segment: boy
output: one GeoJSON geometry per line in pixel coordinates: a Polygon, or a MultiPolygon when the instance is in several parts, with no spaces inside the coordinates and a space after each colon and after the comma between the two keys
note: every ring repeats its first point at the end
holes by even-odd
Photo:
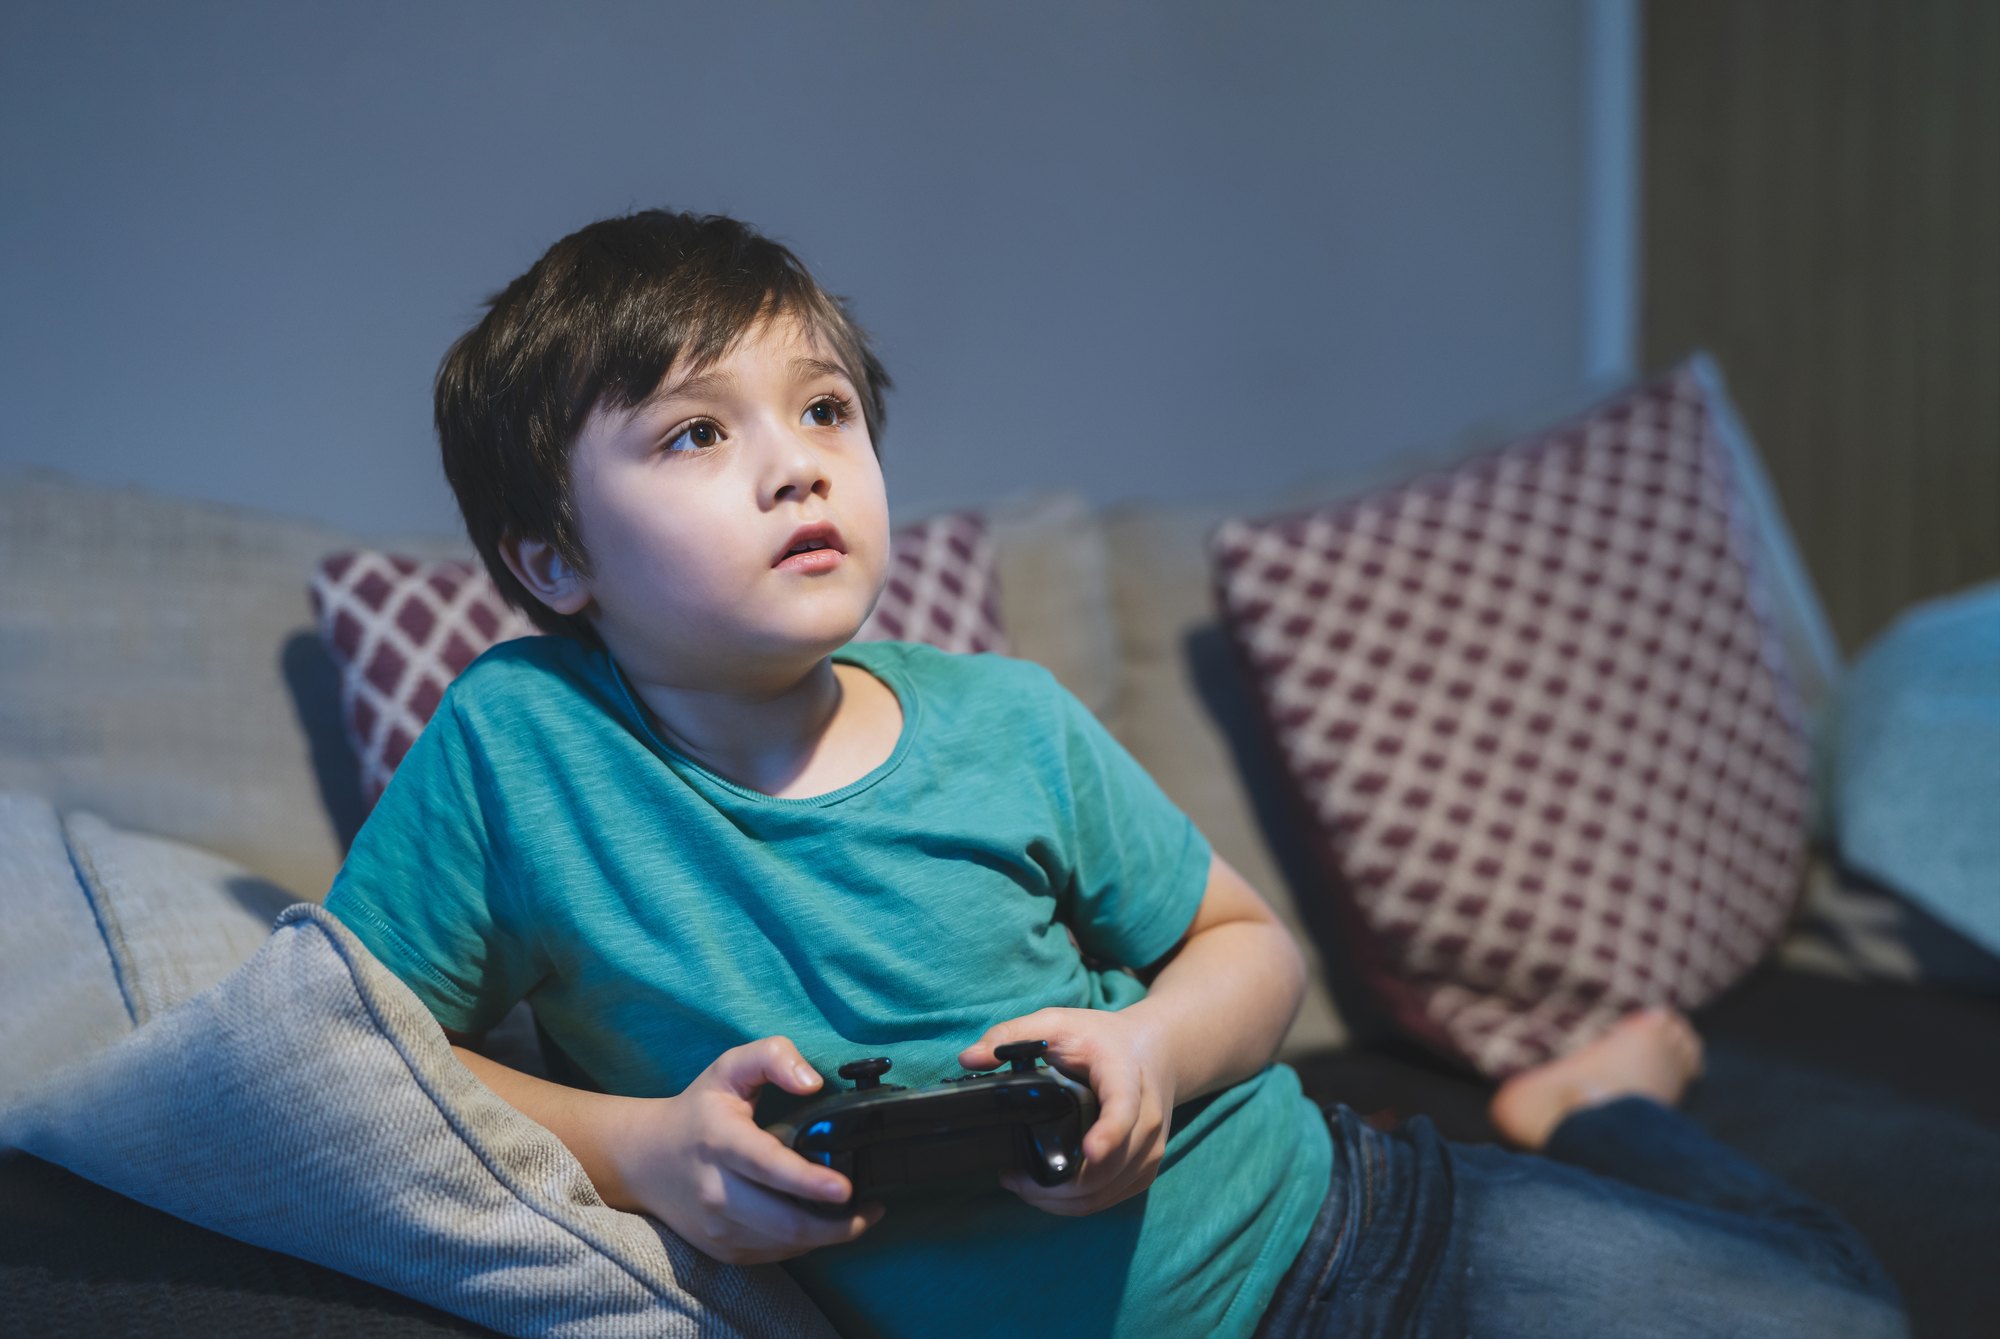
{"type": "MultiPolygon", "coordinates": [[[[1464,1307],[1507,1321],[1455,1220],[1508,1201],[1476,1189],[1521,1179],[1439,1146],[1422,1122],[1400,1144],[1308,1102],[1290,1069],[1268,1063],[1300,1001],[1305,965],[1282,925],[1103,729],[1038,666],[895,643],[849,644],[884,584],[889,518],[877,450],[887,378],[860,331],[784,249],[730,220],[652,212],[597,223],[558,243],[449,352],[437,378],[437,420],[446,468],[473,541],[502,590],[552,635],[495,647],[455,683],[357,840],[327,903],[431,1008],[482,1080],[566,1142],[610,1204],[653,1214],[710,1255],[733,1262],[780,1261],[847,1333],[1247,1334],[1256,1327],[1456,1325],[1464,1307]],[[1029,1037],[1099,1098],[1079,1175],[1052,1189],[1026,1181],[820,1216],[789,1197],[845,1203],[846,1179],[794,1155],[759,1127],[821,1090],[821,1073],[858,1056],[885,1054],[911,1086],[995,1064],[994,1047],[1029,1037]],[[562,1084],[517,1074],[463,1047],[527,997],[562,1084]],[[1476,1188],[1439,1201],[1438,1177],[1476,1188]]],[[[1700,1054],[1683,1021],[1655,1012],[1501,1091],[1495,1121],[1529,1147],[1584,1128],[1587,1147],[1656,1141],[1700,1054]]],[[[1561,1187],[1563,1225],[1653,1216],[1593,1183],[1561,1187]]],[[[1748,1248],[1728,1237],[1682,1259],[1725,1263],[1748,1248]]],[[[1847,1283],[1806,1291],[1852,1303],[1847,1283]]]]}

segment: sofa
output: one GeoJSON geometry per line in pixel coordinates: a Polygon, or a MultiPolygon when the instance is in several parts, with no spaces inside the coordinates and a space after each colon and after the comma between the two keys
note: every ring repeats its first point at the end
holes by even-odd
{"type": "MultiPolygon", "coordinates": [[[[307,582],[326,555],[365,546],[437,560],[466,556],[459,536],[361,537],[323,525],[19,469],[0,478],[0,882],[14,943],[0,954],[7,1073],[0,1108],[80,1073],[100,1104],[120,1102],[121,1071],[81,1072],[82,1063],[178,1025],[187,1034],[150,1084],[185,1080],[216,1035],[188,1021],[243,971],[284,907],[322,899],[366,808],[341,710],[339,673],[313,623],[307,582]],[[21,914],[40,889],[75,878],[99,910],[66,929],[21,914]]],[[[1489,451],[1575,403],[1359,469],[1325,471],[1275,495],[1095,507],[1069,494],[1012,495],[982,511],[996,553],[1000,618],[1011,653],[1041,662],[1102,719],[1291,925],[1317,970],[1282,1053],[1318,1101],[1343,1102],[1380,1124],[1426,1114],[1451,1138],[1487,1141],[1488,1078],[1412,1039],[1370,989],[1307,839],[1239,649],[1218,621],[1209,538],[1221,521],[1358,496],[1489,451]]],[[[1709,1061],[1685,1106],[1702,1125],[1849,1216],[1873,1242],[1905,1294],[1918,1335],[1990,1334],[2000,1301],[2000,961],[1905,898],[1846,867],[1822,816],[1784,933],[1759,965],[1696,1013],[1709,1061]]],[[[14,1139],[38,1152],[0,1153],[0,1316],[21,1333],[446,1332],[628,1332],[573,1316],[546,1324],[531,1310],[480,1311],[383,1273],[329,1268],[351,1258],[331,1225],[309,1234],[205,1210],[261,1174],[261,1193],[310,1214],[264,1139],[230,1134],[267,1125],[254,1099],[218,1085],[209,1121],[102,1135],[204,1145],[205,1199],[153,1194],[98,1132],[14,1139]]],[[[1820,721],[1836,706],[1843,668],[1747,440],[1737,444],[1772,615],[1805,707],[1820,721]]],[[[691,1312],[661,1332],[788,1333],[809,1322],[780,1309],[691,1312]]],[[[235,1029],[309,1006],[309,990],[270,992],[231,1002],[235,1029]]],[[[500,1057],[534,1066],[532,1025],[522,1016],[488,1041],[500,1057]]],[[[572,1184],[570,1205],[610,1236],[634,1231],[572,1184]]],[[[662,1259],[701,1297],[702,1265],[681,1247],[662,1259]]],[[[340,943],[305,910],[284,913],[288,929],[340,943]]],[[[449,1100],[478,1105],[469,1078],[443,1077],[449,1100]]],[[[427,1045],[419,1018],[388,1029],[408,1046],[427,1045]]],[[[572,1170],[534,1162],[551,1184],[572,1170]]]]}

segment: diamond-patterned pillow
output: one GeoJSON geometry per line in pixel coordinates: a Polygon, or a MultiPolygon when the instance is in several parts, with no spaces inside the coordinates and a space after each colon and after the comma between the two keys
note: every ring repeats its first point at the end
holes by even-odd
{"type": "Polygon", "coordinates": [[[1696,1007],[1732,983],[1775,942],[1801,885],[1807,838],[1807,740],[1758,592],[1726,462],[1700,382],[1685,368],[1536,438],[1377,495],[1308,513],[1220,526],[1211,541],[1221,611],[1248,669],[1329,885],[1359,938],[1355,954],[1373,991],[1411,1034],[1497,1078],[1561,1053],[1643,1003],[1696,1007]]]}
{"type": "MultiPolygon", "coordinates": [[[[342,715],[347,736],[360,764],[364,804],[371,808],[437,706],[450,682],[491,645],[538,631],[527,617],[509,607],[481,566],[472,561],[425,561],[368,549],[329,555],[313,578],[311,592],[321,637],[340,669],[342,715]]],[[[945,513],[895,530],[886,589],[856,640],[912,639],[955,652],[1007,651],[999,615],[996,551],[983,518],[973,513],[945,513]]]]}
{"type": "Polygon", "coordinates": [[[950,652],[1007,652],[1007,643],[1000,618],[997,554],[985,520],[975,512],[945,513],[898,528],[892,536],[891,559],[883,594],[855,639],[920,641],[950,652]]]}

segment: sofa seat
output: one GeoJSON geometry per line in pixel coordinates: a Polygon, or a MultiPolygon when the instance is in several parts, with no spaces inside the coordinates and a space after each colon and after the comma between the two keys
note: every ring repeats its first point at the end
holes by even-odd
{"type": "MultiPolygon", "coordinates": [[[[1686,1109],[1714,1134],[1845,1214],[1869,1239],[1904,1292],[1917,1335],[1978,1336],[2000,1311],[2000,1272],[1992,1269],[1993,1244],[2000,1239],[2000,1000],[1893,983],[1849,982],[1767,965],[1696,1018],[1709,1044],[1709,1079],[1691,1090],[1686,1109]]],[[[25,1333],[95,1335],[123,1328],[135,1315],[149,1316],[148,1333],[195,1336],[308,1332],[408,1336],[490,1333],[481,1327],[324,1268],[231,1240],[114,1194],[37,1158],[0,1157],[0,1312],[25,1333]]],[[[1403,1046],[1381,1042],[1320,1051],[1294,1059],[1308,1093],[1321,1103],[1342,1102],[1381,1122],[1426,1115],[1451,1139],[1490,1142],[1496,1137],[1484,1114],[1491,1085],[1403,1046]]]]}
{"type": "Polygon", "coordinates": [[[220,1336],[329,1335],[416,1339],[447,1335],[490,1335],[493,1331],[341,1273],[205,1230],[93,1184],[60,1167],[25,1154],[0,1155],[0,1312],[6,1333],[80,1339],[123,1333],[210,1339],[220,1336]]]}

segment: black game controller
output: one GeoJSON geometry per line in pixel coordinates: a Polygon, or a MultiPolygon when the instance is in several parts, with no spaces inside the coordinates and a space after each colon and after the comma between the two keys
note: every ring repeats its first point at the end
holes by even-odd
{"type": "Polygon", "coordinates": [[[993,1178],[1006,1170],[1026,1171],[1040,1185],[1053,1186],[1074,1177],[1082,1158],[1082,1138],[1098,1114],[1091,1089],[1039,1063],[1048,1043],[1038,1040],[1003,1044],[994,1052],[1009,1070],[970,1073],[921,1091],[880,1082],[892,1062],[880,1057],[849,1062],[837,1070],[855,1088],[825,1096],[770,1128],[771,1133],[806,1159],[845,1174],[853,1184],[853,1196],[846,1205],[800,1199],[801,1204],[816,1211],[846,1214],[852,1205],[883,1194],[993,1178]]]}

